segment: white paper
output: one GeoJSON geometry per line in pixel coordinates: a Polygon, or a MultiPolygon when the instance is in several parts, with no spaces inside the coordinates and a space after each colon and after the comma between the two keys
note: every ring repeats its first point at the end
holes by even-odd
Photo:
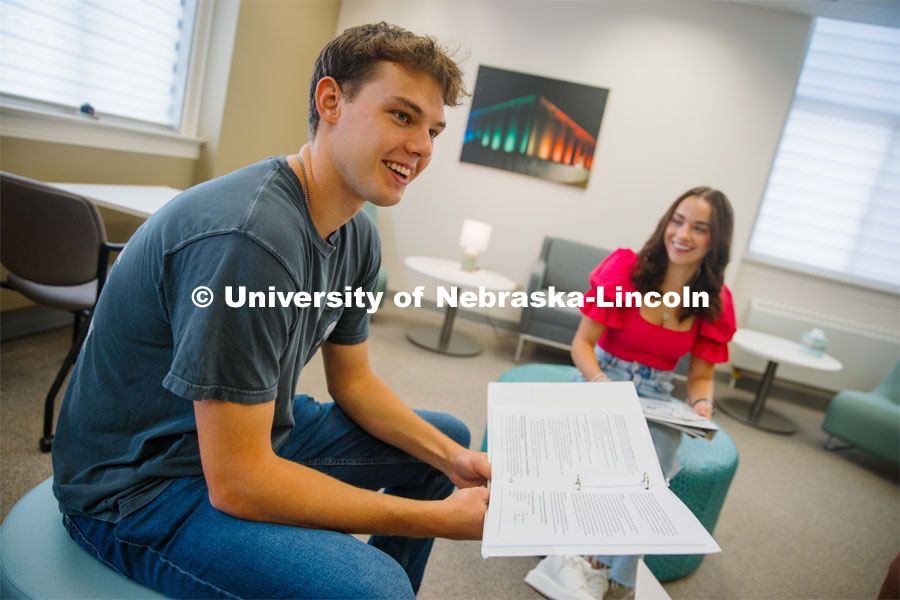
{"type": "Polygon", "coordinates": [[[713,431],[720,427],[708,419],[699,415],[689,406],[681,402],[671,402],[667,400],[654,400],[650,398],[641,398],[641,407],[647,420],[662,423],[669,423],[713,431]]]}
{"type": "Polygon", "coordinates": [[[633,385],[627,382],[586,385],[582,383],[491,383],[488,392],[488,445],[493,477],[482,545],[482,556],[521,556],[555,554],[684,554],[718,552],[719,548],[696,518],[666,486],[633,385]]]}

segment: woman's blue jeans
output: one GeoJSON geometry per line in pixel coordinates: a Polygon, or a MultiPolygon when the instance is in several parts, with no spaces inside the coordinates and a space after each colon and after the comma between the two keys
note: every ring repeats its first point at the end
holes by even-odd
{"type": "MultiPolygon", "coordinates": [[[[344,533],[236,519],[211,507],[203,476],[177,479],[152,502],[115,524],[80,516],[63,515],[64,522],[72,538],[105,564],[146,586],[176,598],[414,598],[421,582],[433,539],[373,535],[366,544],[344,533]]],[[[296,426],[278,454],[355,486],[418,500],[437,500],[447,497],[455,487],[444,474],[404,452],[370,436],[351,421],[336,404],[321,404],[307,396],[296,396],[294,409],[296,426]]],[[[448,414],[417,411],[420,416],[466,448],[470,444],[469,432],[465,424],[448,414]]]]}
{"type": "MultiPolygon", "coordinates": [[[[633,381],[638,396],[663,400],[673,400],[671,393],[673,389],[673,372],[655,369],[634,361],[626,361],[616,357],[595,344],[595,351],[601,371],[614,381],[633,381]]],[[[668,481],[675,476],[680,468],[677,457],[677,453],[682,439],[682,433],[675,429],[654,423],[648,422],[649,429],[663,474],[668,481]]],[[[600,562],[611,566],[610,578],[624,585],[634,587],[639,555],[618,555],[616,556],[600,556],[594,557],[600,562]]],[[[580,371],[576,376],[575,381],[586,381],[580,371]]]]}

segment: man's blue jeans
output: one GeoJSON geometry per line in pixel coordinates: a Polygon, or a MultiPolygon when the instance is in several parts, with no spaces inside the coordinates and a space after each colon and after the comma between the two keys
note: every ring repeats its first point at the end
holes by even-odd
{"type": "MultiPolygon", "coordinates": [[[[115,524],[80,516],[62,517],[72,538],[105,564],[139,582],[174,598],[413,598],[419,587],[434,539],[385,536],[372,536],[367,544],[345,533],[239,520],[211,507],[203,476],[176,480],[153,501],[115,524]]],[[[379,441],[360,429],[335,404],[320,404],[305,395],[295,397],[295,429],[277,454],[353,485],[413,499],[436,500],[449,496],[455,486],[441,472],[396,448],[379,441]]],[[[459,419],[442,413],[418,411],[419,415],[466,448],[469,444],[469,430],[459,419]]]]}

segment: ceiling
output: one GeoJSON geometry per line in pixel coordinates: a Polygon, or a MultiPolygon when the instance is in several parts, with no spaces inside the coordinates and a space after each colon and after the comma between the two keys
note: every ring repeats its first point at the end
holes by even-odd
{"type": "Polygon", "coordinates": [[[742,3],[771,10],[776,10],[859,22],[900,28],[900,0],[738,0],[742,3]]]}

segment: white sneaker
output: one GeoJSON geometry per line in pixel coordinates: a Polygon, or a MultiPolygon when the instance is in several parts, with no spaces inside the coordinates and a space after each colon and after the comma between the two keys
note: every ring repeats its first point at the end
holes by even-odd
{"type": "Polygon", "coordinates": [[[525,578],[525,582],[543,595],[552,600],[596,600],[602,596],[595,596],[588,585],[588,572],[594,570],[583,557],[576,555],[567,556],[553,555],[545,558],[533,569],[529,571],[525,578]]]}
{"type": "Polygon", "coordinates": [[[598,600],[604,598],[610,586],[609,574],[611,569],[608,567],[598,569],[591,567],[586,576],[587,586],[592,596],[598,600]]]}

